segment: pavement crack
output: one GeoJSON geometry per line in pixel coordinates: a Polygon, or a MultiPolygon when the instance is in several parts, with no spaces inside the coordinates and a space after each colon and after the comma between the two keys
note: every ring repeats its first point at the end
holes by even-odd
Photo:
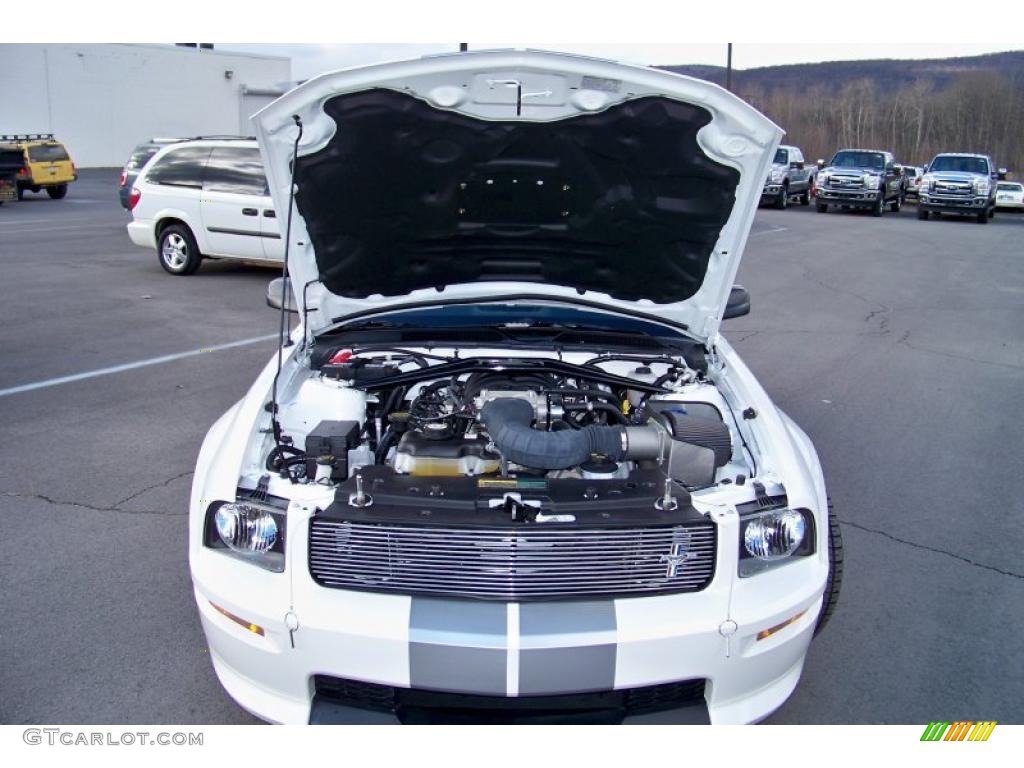
{"type": "Polygon", "coordinates": [[[188,470],[172,477],[164,481],[150,485],[114,503],[113,508],[120,507],[126,503],[139,497],[150,491],[154,490],[158,488],[165,487],[175,481],[194,474],[194,470],[188,470]]]}
{"type": "Polygon", "coordinates": [[[863,323],[870,323],[878,317],[878,334],[885,335],[889,333],[889,315],[893,312],[893,308],[849,289],[833,285],[815,276],[811,267],[805,263],[801,264],[803,278],[825,289],[841,295],[849,296],[873,308],[863,319],[863,323]]]}
{"type": "Polygon", "coordinates": [[[889,308],[882,304],[866,297],[851,290],[837,287],[815,276],[810,266],[806,264],[802,264],[803,271],[801,276],[805,279],[825,289],[838,294],[850,296],[870,306],[878,307],[880,311],[889,311],[889,308]]]}
{"type": "Polygon", "coordinates": [[[730,342],[735,342],[737,343],[745,341],[758,335],[762,331],[758,330],[739,330],[734,333],[730,333],[729,336],[730,342]],[[739,335],[744,334],[746,335],[739,335]]]}
{"type": "Polygon", "coordinates": [[[1024,574],[1008,571],[994,566],[979,562],[947,550],[918,543],[898,537],[883,530],[852,522],[848,520],[840,519],[842,525],[882,536],[892,541],[918,549],[938,554],[944,555],[972,566],[1014,578],[1024,580],[1024,574]]]}
{"type": "Polygon", "coordinates": [[[897,342],[913,350],[926,354],[964,361],[978,364],[987,365],[1015,370],[1024,370],[1024,366],[1003,362],[988,360],[960,354],[951,351],[931,349],[932,348],[917,346],[909,341],[910,330],[901,335],[897,342]]]}
{"type": "Polygon", "coordinates": [[[44,494],[27,494],[15,492],[4,492],[0,495],[5,498],[26,499],[41,501],[54,506],[68,506],[91,511],[133,515],[176,516],[183,516],[187,514],[187,510],[182,512],[177,512],[166,510],[132,510],[120,508],[116,505],[107,507],[88,504],[81,502],[53,498],[44,494]]]}

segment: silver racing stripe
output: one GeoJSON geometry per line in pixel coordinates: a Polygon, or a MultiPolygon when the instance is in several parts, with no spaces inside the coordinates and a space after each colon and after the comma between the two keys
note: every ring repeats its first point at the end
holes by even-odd
{"type": "Polygon", "coordinates": [[[477,694],[518,696],[609,690],[614,687],[616,660],[616,621],[614,601],[531,603],[517,604],[413,598],[410,613],[410,685],[414,688],[477,694]]]}
{"type": "Polygon", "coordinates": [[[529,603],[520,606],[520,641],[518,695],[556,694],[587,691],[610,690],[614,687],[616,658],[616,624],[615,605],[613,601],[529,603]]]}
{"type": "Polygon", "coordinates": [[[410,614],[410,685],[414,688],[477,694],[504,695],[506,691],[507,635],[506,604],[497,603],[427,599],[413,597],[410,614]]]}

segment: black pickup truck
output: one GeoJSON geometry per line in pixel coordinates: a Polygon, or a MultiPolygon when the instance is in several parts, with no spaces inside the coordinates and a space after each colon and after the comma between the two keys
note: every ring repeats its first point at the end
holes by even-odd
{"type": "Polygon", "coordinates": [[[825,213],[830,205],[857,208],[869,209],[875,217],[881,216],[887,206],[894,212],[898,212],[902,205],[905,193],[904,178],[895,164],[893,154],[882,150],[860,149],[843,149],[836,153],[828,166],[818,172],[816,186],[816,205],[818,213],[825,213]]]}
{"type": "Polygon", "coordinates": [[[787,207],[790,197],[798,195],[802,205],[809,205],[811,190],[815,169],[806,164],[801,150],[796,146],[780,145],[777,150],[770,170],[762,191],[761,202],[770,202],[775,208],[783,209],[787,207]]]}

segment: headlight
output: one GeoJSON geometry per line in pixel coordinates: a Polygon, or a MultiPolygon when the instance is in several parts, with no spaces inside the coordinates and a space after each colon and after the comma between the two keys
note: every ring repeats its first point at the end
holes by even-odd
{"type": "Polygon", "coordinates": [[[976,195],[988,195],[991,188],[991,183],[989,179],[985,178],[980,178],[974,181],[974,191],[976,195]]]}
{"type": "Polygon", "coordinates": [[[769,179],[771,183],[776,184],[782,183],[784,179],[785,175],[785,171],[782,169],[773,169],[770,173],[769,179]]]}
{"type": "Polygon", "coordinates": [[[214,502],[207,510],[204,542],[207,546],[241,558],[272,571],[281,572],[284,568],[284,544],[285,516],[282,512],[244,501],[229,502],[214,502]]]}
{"type": "Polygon", "coordinates": [[[749,576],[788,561],[792,558],[812,554],[814,550],[813,519],[807,510],[777,509],[752,514],[741,518],[741,531],[739,576],[749,576]]]}
{"type": "Polygon", "coordinates": [[[864,184],[867,189],[879,189],[881,177],[876,175],[870,174],[866,174],[864,177],[864,184]]]}
{"type": "Polygon", "coordinates": [[[818,176],[815,183],[819,186],[826,186],[830,183],[830,178],[827,173],[823,173],[818,176]]]}

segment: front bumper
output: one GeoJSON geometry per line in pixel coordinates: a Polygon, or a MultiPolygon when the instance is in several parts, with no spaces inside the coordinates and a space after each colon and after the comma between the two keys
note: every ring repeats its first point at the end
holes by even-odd
{"type": "Polygon", "coordinates": [[[288,514],[288,569],[282,575],[263,571],[212,550],[193,547],[191,561],[195,595],[214,668],[224,688],[244,709],[269,722],[411,722],[399,709],[380,704],[374,709],[324,695],[324,678],[373,684],[379,690],[399,690],[404,701],[454,693],[462,709],[524,711],[549,717],[553,698],[619,692],[624,696],[662,684],[704,683],[703,702],[625,715],[623,721],[742,723],[761,720],[784,703],[796,686],[820,609],[828,559],[820,553],[748,579],[735,578],[738,520],[721,521],[716,576],[702,592],[659,596],[585,601],[513,603],[425,598],[324,588],[312,581],[306,562],[308,519],[295,514],[294,503],[288,514]],[[218,611],[215,605],[264,629],[257,635],[218,611]],[[760,641],[758,633],[800,615],[792,624],[760,641]],[[286,613],[299,628],[292,633],[286,628],[286,613]]]}
{"type": "Polygon", "coordinates": [[[762,199],[769,199],[778,198],[784,189],[783,183],[766,183],[763,188],[761,195],[762,199]]]}
{"type": "Polygon", "coordinates": [[[817,203],[826,203],[836,205],[844,205],[852,207],[869,208],[876,205],[880,194],[878,190],[859,189],[853,190],[845,190],[822,187],[817,187],[816,197],[817,203]]]}
{"type": "Polygon", "coordinates": [[[960,197],[940,196],[921,192],[919,200],[919,207],[924,210],[934,212],[952,212],[977,213],[990,207],[992,201],[987,197],[960,197]]]}

